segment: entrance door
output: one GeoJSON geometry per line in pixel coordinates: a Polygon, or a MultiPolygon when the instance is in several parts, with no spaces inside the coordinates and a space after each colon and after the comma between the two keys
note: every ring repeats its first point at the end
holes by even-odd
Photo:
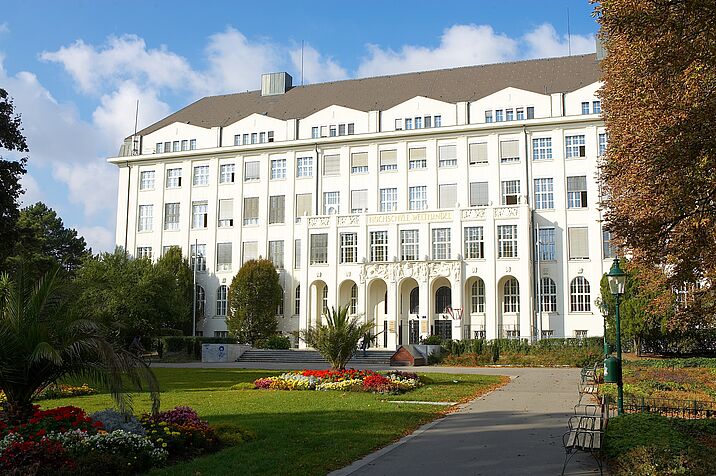
{"type": "Polygon", "coordinates": [[[419,340],[419,320],[409,320],[409,344],[418,344],[419,340]]]}
{"type": "Polygon", "coordinates": [[[452,320],[435,320],[435,335],[439,336],[443,339],[452,339],[452,320]]]}

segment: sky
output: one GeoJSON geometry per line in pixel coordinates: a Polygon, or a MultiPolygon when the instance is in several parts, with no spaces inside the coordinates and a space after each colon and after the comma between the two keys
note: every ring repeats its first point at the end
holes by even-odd
{"type": "MultiPolygon", "coordinates": [[[[22,202],[24,206],[41,200],[57,211],[66,224],[81,233],[95,252],[114,250],[117,200],[117,169],[105,160],[117,154],[124,137],[133,134],[137,99],[139,103],[139,130],[204,96],[259,89],[261,72],[289,71],[296,85],[301,83],[301,47],[303,43],[303,78],[304,84],[423,70],[557,56],[594,52],[597,27],[589,0],[413,1],[366,0],[353,3],[275,0],[271,2],[153,0],[116,2],[99,0],[29,1],[6,0],[0,14],[0,87],[8,91],[21,117],[30,152],[22,202]]],[[[2,150],[0,155],[12,158],[20,157],[2,150]]]]}

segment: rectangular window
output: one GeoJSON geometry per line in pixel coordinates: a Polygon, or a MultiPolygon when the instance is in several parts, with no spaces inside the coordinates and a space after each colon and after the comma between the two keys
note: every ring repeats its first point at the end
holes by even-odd
{"type": "Polygon", "coordinates": [[[486,110],[485,113],[485,122],[488,123],[492,123],[493,121],[493,117],[492,110],[486,110]]]}
{"type": "Polygon", "coordinates": [[[192,203],[192,228],[196,229],[207,228],[208,224],[208,201],[197,201],[192,203]]]}
{"type": "Polygon", "coordinates": [[[206,271],[206,244],[198,244],[196,245],[192,244],[190,248],[190,255],[191,267],[197,271],[203,272],[206,271]]]}
{"type": "Polygon", "coordinates": [[[367,211],[367,189],[363,189],[359,190],[351,190],[351,213],[362,213],[367,211]]]}
{"type": "Polygon", "coordinates": [[[323,175],[325,176],[340,175],[340,155],[336,154],[332,154],[328,155],[323,155],[323,175]]]}
{"type": "Polygon", "coordinates": [[[337,132],[336,127],[335,125],[330,125],[329,128],[329,136],[331,137],[335,137],[337,136],[337,132]]]}
{"type": "Polygon", "coordinates": [[[149,190],[154,189],[155,171],[151,170],[152,171],[142,171],[140,174],[140,190],[149,190]]]}
{"type": "Polygon", "coordinates": [[[406,118],[405,121],[405,128],[406,130],[410,130],[413,129],[412,118],[406,118]]]}
{"type": "Polygon", "coordinates": [[[340,263],[353,263],[357,262],[357,233],[353,232],[347,233],[340,233],[340,263]]]}
{"type": "Polygon", "coordinates": [[[219,183],[235,183],[235,164],[224,164],[220,166],[220,172],[219,183]]]}
{"type": "Polygon", "coordinates": [[[456,145],[445,145],[443,146],[439,146],[439,167],[450,167],[457,166],[457,162],[456,145]]]}
{"type": "Polygon", "coordinates": [[[585,135],[576,135],[572,136],[565,136],[565,154],[566,158],[582,158],[586,157],[585,139],[585,135]]]}
{"type": "Polygon", "coordinates": [[[427,199],[427,186],[415,186],[413,187],[409,187],[409,210],[424,210],[428,208],[427,199]]]}
{"type": "Polygon", "coordinates": [[[548,138],[535,138],[532,140],[533,146],[533,160],[545,160],[552,159],[552,143],[551,138],[547,137],[548,138]]]}
{"type": "Polygon", "coordinates": [[[241,145],[241,136],[240,134],[236,134],[235,136],[234,134],[234,146],[238,146],[241,145]]]}
{"type": "Polygon", "coordinates": [[[431,128],[432,126],[432,117],[430,116],[424,116],[424,127],[427,128],[431,128]]]}
{"type": "Polygon", "coordinates": [[[328,234],[314,234],[310,236],[310,264],[323,264],[327,263],[328,234]]]}
{"type": "Polygon", "coordinates": [[[259,197],[245,197],[243,200],[243,225],[255,225],[259,223],[259,197]]]}
{"type": "Polygon", "coordinates": [[[539,228],[538,235],[538,248],[537,248],[539,259],[543,261],[552,261],[556,260],[555,228],[539,228]]]}
{"type": "Polygon", "coordinates": [[[155,150],[155,154],[156,152],[158,154],[163,153],[163,143],[159,142],[160,143],[156,143],[155,150]]]}
{"type": "Polygon", "coordinates": [[[208,185],[209,181],[209,165],[203,165],[201,166],[195,166],[193,170],[193,186],[199,186],[208,185]]]}
{"type": "Polygon", "coordinates": [[[234,213],[233,209],[234,199],[220,199],[219,202],[218,221],[219,228],[232,227],[234,223],[234,213]]]}
{"type": "Polygon", "coordinates": [[[328,137],[328,127],[326,126],[320,126],[320,136],[323,137],[328,137]]]}
{"type": "Polygon", "coordinates": [[[507,181],[502,181],[501,184],[502,190],[501,201],[501,205],[516,205],[519,203],[520,185],[520,180],[509,180],[507,181]]]}
{"type": "Polygon", "coordinates": [[[450,259],[451,250],[451,232],[450,228],[437,228],[432,230],[432,249],[433,259],[438,260],[450,259]]]}
{"type": "Polygon", "coordinates": [[[180,141],[173,141],[172,146],[172,150],[173,152],[177,152],[180,151],[180,141]]]}
{"type": "Polygon", "coordinates": [[[519,162],[520,158],[519,147],[519,141],[515,140],[510,140],[506,141],[500,141],[500,163],[508,163],[519,162]]]}
{"type": "Polygon", "coordinates": [[[454,208],[456,204],[457,200],[457,184],[440,184],[439,187],[438,208],[444,209],[445,208],[454,208]]]}
{"type": "Polygon", "coordinates": [[[381,188],[380,191],[380,212],[393,212],[397,210],[397,188],[381,188]]]}
{"type": "Polygon", "coordinates": [[[320,137],[319,127],[315,126],[316,127],[312,127],[311,136],[311,138],[316,139],[320,137]]]}
{"type": "Polygon", "coordinates": [[[498,243],[498,258],[517,258],[517,225],[497,225],[498,243]]]}
{"type": "Polygon", "coordinates": [[[567,177],[567,204],[568,208],[585,208],[588,206],[587,195],[587,189],[586,176],[573,176],[571,177],[567,177]]]}
{"type": "Polygon", "coordinates": [[[279,195],[275,196],[269,196],[269,224],[284,223],[285,215],[285,195],[279,195]]]}
{"type": "Polygon", "coordinates": [[[259,180],[260,178],[260,161],[248,161],[250,162],[245,162],[244,167],[244,182],[259,180]]]}
{"type": "Polygon", "coordinates": [[[243,145],[247,145],[250,144],[249,135],[250,134],[243,134],[242,137],[242,143],[243,145]]]}
{"type": "Polygon", "coordinates": [[[527,112],[527,119],[534,119],[535,115],[534,114],[534,107],[530,107],[532,106],[526,108],[527,112]]]}
{"type": "Polygon", "coordinates": [[[350,135],[354,135],[355,133],[355,124],[353,123],[348,123],[347,126],[347,134],[350,135]]]}
{"type": "Polygon", "coordinates": [[[180,224],[180,203],[165,203],[164,228],[166,230],[179,230],[180,224]]]}
{"type": "Polygon", "coordinates": [[[360,153],[351,153],[351,173],[368,173],[368,152],[362,152],[360,153]]]}
{"type": "Polygon", "coordinates": [[[473,227],[464,227],[464,251],[466,259],[484,259],[484,241],[483,226],[475,226],[473,227]]]}
{"type": "Polygon", "coordinates": [[[153,226],[153,205],[139,205],[138,210],[139,219],[138,220],[138,231],[152,231],[153,226]]]}
{"type": "Polygon", "coordinates": [[[422,117],[415,117],[414,119],[415,129],[421,129],[422,127],[422,117]]]}
{"type": "Polygon", "coordinates": [[[472,165],[480,164],[484,164],[488,163],[487,142],[481,142],[479,143],[473,143],[469,144],[469,164],[472,165]]]}
{"type": "Polygon", "coordinates": [[[488,182],[471,182],[470,186],[469,207],[482,207],[489,206],[488,182]]]}
{"type": "Polygon", "coordinates": [[[171,142],[164,142],[164,147],[163,149],[165,153],[171,152],[172,144],[171,142]]]}
{"type": "Polygon", "coordinates": [[[419,231],[415,229],[411,230],[401,230],[400,233],[401,260],[405,261],[406,260],[414,261],[419,260],[419,231]]]}
{"type": "Polygon", "coordinates": [[[297,178],[308,177],[312,177],[313,163],[313,157],[297,157],[297,163],[296,176],[297,178]]]}
{"type": "Polygon", "coordinates": [[[256,144],[258,141],[258,137],[257,133],[251,133],[251,144],[256,144]]]}
{"type": "Polygon", "coordinates": [[[266,141],[266,133],[264,132],[260,132],[259,135],[259,143],[265,143],[266,141]]]}
{"type": "Polygon", "coordinates": [[[135,257],[139,259],[145,258],[150,259],[152,258],[152,247],[149,247],[145,246],[143,247],[137,247],[135,257]]]}
{"type": "Polygon", "coordinates": [[[426,150],[423,146],[423,148],[413,148],[409,149],[409,169],[423,169],[427,167],[426,154],[426,150]]]}
{"type": "Polygon", "coordinates": [[[305,216],[309,216],[313,215],[312,211],[313,209],[312,194],[308,193],[306,194],[296,194],[295,199],[295,214],[296,222],[300,221],[301,217],[305,216]]]}
{"type": "Polygon", "coordinates": [[[519,120],[523,120],[525,119],[524,108],[517,108],[516,111],[516,119],[519,120]]]}
{"type": "Polygon", "coordinates": [[[331,192],[324,192],[323,197],[323,215],[339,214],[340,210],[339,206],[340,192],[336,191],[331,192]]]}
{"type": "Polygon", "coordinates": [[[581,113],[584,115],[589,114],[589,102],[582,102],[581,105],[581,113]]]}
{"type": "Polygon", "coordinates": [[[182,140],[181,143],[181,150],[183,151],[187,151],[188,149],[188,140],[182,140]]]}
{"type": "Polygon", "coordinates": [[[434,127],[441,127],[441,115],[435,115],[434,118],[434,127]]]}
{"type": "Polygon", "coordinates": [[[271,180],[286,179],[286,159],[272,159],[271,162],[271,177],[270,175],[271,180]]]}
{"type": "Polygon", "coordinates": [[[374,262],[382,262],[388,260],[388,231],[375,231],[370,233],[370,260],[374,262]]]}
{"type": "Polygon", "coordinates": [[[495,122],[503,122],[504,120],[504,111],[500,109],[499,110],[495,110],[495,122]]]}
{"type": "Polygon", "coordinates": [[[607,146],[607,134],[605,133],[600,133],[598,136],[598,142],[599,156],[604,156],[606,152],[607,146]]]}
{"type": "Polygon", "coordinates": [[[258,242],[254,241],[248,241],[242,243],[243,250],[242,251],[242,265],[251,260],[254,260],[258,258],[258,242]]]}
{"type": "Polygon", "coordinates": [[[569,251],[569,259],[580,260],[589,259],[588,232],[588,227],[572,227],[568,229],[569,251]]]}
{"type": "Polygon", "coordinates": [[[596,100],[592,101],[592,110],[593,114],[600,114],[601,112],[601,101],[599,100],[596,100]]]}
{"type": "Polygon", "coordinates": [[[284,268],[284,240],[276,240],[274,241],[269,241],[268,254],[268,258],[273,264],[276,268],[280,269],[284,268]]]}
{"type": "Polygon", "coordinates": [[[393,171],[398,169],[397,162],[397,150],[381,150],[380,153],[380,171],[393,171]]]}
{"type": "Polygon", "coordinates": [[[294,305],[294,315],[298,316],[299,314],[300,316],[300,310],[301,304],[300,306],[301,301],[300,296],[300,285],[298,285],[295,290],[294,305]]]}
{"type": "Polygon", "coordinates": [[[614,248],[612,245],[611,233],[607,230],[603,230],[602,234],[603,254],[603,259],[611,259],[616,256],[614,248]]]}
{"type": "Polygon", "coordinates": [[[553,180],[552,178],[538,178],[534,180],[535,206],[536,209],[554,209],[554,203],[553,180]]]}
{"type": "Polygon", "coordinates": [[[401,119],[395,119],[395,130],[402,130],[403,126],[403,120],[401,119]]]}
{"type": "Polygon", "coordinates": [[[294,242],[294,254],[293,265],[294,269],[300,269],[301,265],[301,239],[295,239],[294,242]]]}
{"type": "Polygon", "coordinates": [[[217,243],[217,271],[230,271],[232,268],[232,242],[226,243],[217,243]]]}
{"type": "Polygon", "coordinates": [[[506,112],[506,121],[513,121],[514,119],[514,110],[512,109],[507,109],[506,112]]]}
{"type": "Polygon", "coordinates": [[[338,127],[338,134],[339,136],[343,136],[346,135],[346,125],[344,124],[339,124],[338,127]]]}

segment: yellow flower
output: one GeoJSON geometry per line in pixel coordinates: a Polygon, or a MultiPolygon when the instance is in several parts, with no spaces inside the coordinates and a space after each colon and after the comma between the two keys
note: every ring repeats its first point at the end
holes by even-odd
{"type": "Polygon", "coordinates": [[[167,443],[163,443],[162,446],[162,447],[166,448],[167,447],[167,443]]]}

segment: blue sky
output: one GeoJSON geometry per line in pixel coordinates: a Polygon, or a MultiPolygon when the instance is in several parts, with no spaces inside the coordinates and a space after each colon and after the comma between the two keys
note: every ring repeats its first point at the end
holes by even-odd
{"type": "Polygon", "coordinates": [[[594,7],[586,0],[536,1],[366,1],[348,4],[308,1],[272,2],[271,10],[257,2],[217,1],[194,2],[149,0],[116,2],[84,0],[13,2],[4,5],[0,22],[0,85],[14,98],[16,109],[21,113],[30,151],[23,203],[41,200],[58,211],[67,225],[77,228],[96,252],[113,249],[116,205],[116,170],[104,160],[117,152],[123,138],[133,131],[135,102],[140,101],[139,128],[146,126],[203,96],[257,89],[261,72],[289,71],[300,84],[300,49],[304,41],[304,79],[306,83],[530,58],[567,55],[570,43],[573,54],[593,51],[597,25],[591,14],[594,7]],[[567,9],[570,21],[571,41],[567,42],[567,9]]]}

